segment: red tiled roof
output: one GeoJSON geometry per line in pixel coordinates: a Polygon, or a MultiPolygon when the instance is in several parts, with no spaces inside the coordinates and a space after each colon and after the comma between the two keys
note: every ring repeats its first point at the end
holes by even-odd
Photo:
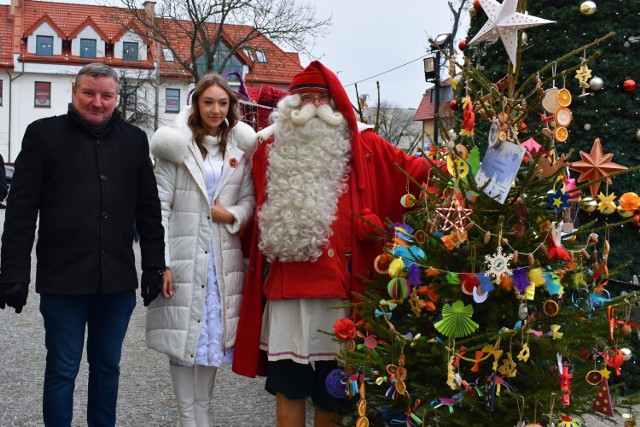
{"type": "Polygon", "coordinates": [[[431,120],[434,116],[435,106],[432,104],[430,99],[433,88],[430,88],[425,92],[419,105],[413,118],[413,121],[418,121],[431,120]]]}
{"type": "Polygon", "coordinates": [[[29,0],[22,0],[24,19],[23,36],[27,36],[34,30],[34,26],[45,14],[51,18],[58,28],[63,38],[68,40],[86,25],[87,18],[91,18],[96,23],[98,31],[104,35],[106,41],[117,41],[116,36],[122,32],[122,27],[120,23],[129,20],[125,10],[120,8],[90,5],[81,4],[59,3],[29,0]]]}
{"type": "Polygon", "coordinates": [[[13,68],[12,47],[12,31],[13,25],[12,20],[9,16],[10,5],[0,5],[0,66],[4,67],[13,68]]]}
{"type": "MultiPolygon", "coordinates": [[[[144,38],[144,30],[134,25],[131,20],[130,12],[123,8],[81,4],[59,3],[30,0],[21,0],[23,16],[22,37],[26,37],[38,27],[45,20],[54,27],[63,39],[68,40],[72,39],[89,24],[106,41],[112,43],[118,40],[129,28],[144,38]]],[[[247,86],[259,86],[264,83],[274,85],[287,86],[295,74],[302,70],[298,54],[285,52],[263,35],[259,34],[243,46],[264,51],[267,59],[266,63],[255,62],[243,52],[238,52],[237,56],[251,68],[246,77],[247,86]]],[[[171,19],[155,18],[155,25],[164,28],[167,33],[171,34],[172,46],[180,58],[190,58],[190,41],[171,19]]],[[[223,37],[230,46],[249,36],[255,29],[251,26],[224,24],[223,37]]],[[[61,55],[49,57],[38,56],[27,53],[23,46],[20,59],[29,62],[59,62],[84,64],[92,60],[61,55]]],[[[191,75],[177,62],[165,62],[161,52],[161,74],[166,78],[190,79],[191,75]]],[[[147,63],[137,62],[138,68],[151,68],[156,51],[155,46],[150,46],[147,63]]],[[[128,64],[119,59],[107,58],[104,60],[112,66],[127,66],[128,64]]],[[[11,40],[11,25],[1,25],[0,32],[9,27],[8,36],[2,40],[11,40]]],[[[189,21],[182,21],[181,25],[189,27],[193,24],[189,21]]],[[[2,6],[3,13],[8,16],[8,6],[2,6]]],[[[2,61],[5,47],[0,52],[0,61],[2,61]]],[[[210,24],[209,30],[215,30],[215,24],[210,24]]],[[[140,9],[136,12],[143,15],[145,9],[140,9]]]]}

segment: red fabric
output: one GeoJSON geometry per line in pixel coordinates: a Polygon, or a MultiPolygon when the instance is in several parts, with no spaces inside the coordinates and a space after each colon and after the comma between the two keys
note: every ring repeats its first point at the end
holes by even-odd
{"type": "MultiPolygon", "coordinates": [[[[351,206],[354,213],[373,215],[383,219],[389,218],[393,221],[400,221],[405,210],[400,203],[400,199],[406,192],[406,177],[393,163],[397,163],[419,182],[425,181],[429,170],[428,160],[409,156],[369,130],[357,135],[352,140],[352,156],[354,163],[360,163],[360,167],[355,166],[350,176],[350,188],[351,206]]],[[[265,297],[263,292],[264,258],[257,249],[258,237],[258,224],[254,219],[251,252],[244,292],[234,354],[233,371],[241,375],[252,377],[266,374],[266,354],[258,350],[265,297]]],[[[383,241],[361,240],[356,232],[360,219],[355,216],[351,239],[352,249],[352,261],[350,281],[351,292],[363,293],[364,285],[360,277],[369,277],[374,259],[382,250],[383,241]]],[[[260,209],[265,200],[268,141],[260,145],[253,158],[253,169],[256,191],[256,213],[260,209]]],[[[317,285],[310,280],[318,266],[309,265],[306,282],[308,290],[317,285]]],[[[415,196],[420,189],[410,182],[410,190],[415,196]]],[[[313,296],[313,292],[309,292],[309,297],[313,296]]]]}
{"type": "Polygon", "coordinates": [[[263,278],[263,293],[268,300],[307,298],[330,298],[349,299],[351,284],[348,268],[351,256],[352,219],[350,195],[348,191],[339,198],[337,217],[332,226],[333,233],[326,248],[323,248],[322,255],[314,262],[280,262],[276,260],[270,264],[268,275],[266,279],[263,278]],[[310,282],[314,286],[309,286],[310,282]]]}
{"type": "Polygon", "coordinates": [[[311,92],[317,92],[328,93],[329,89],[324,70],[318,64],[322,65],[317,61],[313,61],[301,72],[295,75],[292,80],[289,89],[291,94],[311,92]]]}

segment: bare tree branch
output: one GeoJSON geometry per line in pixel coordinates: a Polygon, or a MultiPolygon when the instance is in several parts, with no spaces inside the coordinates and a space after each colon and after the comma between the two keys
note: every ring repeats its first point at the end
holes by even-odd
{"type": "Polygon", "coordinates": [[[247,49],[258,49],[268,54],[267,50],[277,48],[258,39],[262,35],[275,44],[297,52],[304,51],[316,38],[326,35],[326,28],[331,25],[331,17],[324,19],[317,18],[315,8],[310,4],[301,4],[293,0],[162,0],[155,5],[155,17],[149,17],[144,9],[140,8],[138,0],[121,0],[128,16],[113,16],[125,29],[133,22],[144,32],[143,36],[155,41],[172,53],[175,61],[198,81],[202,74],[209,71],[222,72],[231,59],[247,49]]]}

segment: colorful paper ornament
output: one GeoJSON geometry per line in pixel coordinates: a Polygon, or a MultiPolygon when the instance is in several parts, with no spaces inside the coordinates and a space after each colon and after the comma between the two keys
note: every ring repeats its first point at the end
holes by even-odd
{"type": "Polygon", "coordinates": [[[447,337],[458,338],[467,336],[474,332],[480,325],[472,320],[473,311],[473,305],[467,305],[465,306],[463,301],[458,300],[451,304],[444,304],[442,310],[442,319],[434,324],[434,327],[443,335],[447,337]]]}
{"type": "Polygon", "coordinates": [[[562,394],[561,398],[562,402],[565,406],[570,406],[570,401],[572,385],[571,381],[573,375],[569,372],[569,368],[563,361],[562,355],[558,353],[557,356],[558,369],[559,373],[560,387],[562,394]]]}
{"type": "MultiPolygon", "coordinates": [[[[626,166],[620,165],[612,162],[613,154],[604,154],[601,143],[599,138],[596,138],[589,154],[580,150],[581,161],[570,163],[569,168],[580,173],[578,182],[591,181],[607,176],[612,173],[619,171],[628,170],[626,166]]],[[[594,182],[590,185],[591,196],[596,197],[602,181],[594,182]]],[[[604,182],[611,184],[611,178],[605,178],[604,182]]]]}
{"type": "Polygon", "coordinates": [[[332,396],[339,399],[346,398],[348,395],[346,388],[347,378],[351,375],[339,367],[330,372],[327,376],[325,380],[325,387],[328,393],[332,396]]]}
{"type": "Polygon", "coordinates": [[[579,421],[575,420],[571,417],[564,414],[563,413],[560,417],[560,421],[558,425],[558,427],[581,427],[581,423],[579,421]]]}
{"type": "Polygon", "coordinates": [[[640,196],[633,192],[627,192],[622,195],[619,200],[619,205],[624,211],[632,212],[640,208],[640,196]]]}
{"type": "Polygon", "coordinates": [[[405,299],[409,296],[409,286],[406,279],[401,277],[397,277],[392,279],[388,282],[387,289],[388,293],[392,299],[396,300],[401,301],[405,299]]]}
{"type": "Polygon", "coordinates": [[[610,416],[614,415],[612,407],[611,400],[610,391],[608,383],[608,379],[604,378],[602,380],[594,402],[592,408],[594,411],[599,412],[605,415],[610,416]]]}
{"type": "Polygon", "coordinates": [[[616,211],[616,206],[613,202],[616,197],[614,193],[608,195],[604,195],[601,191],[598,195],[599,204],[598,205],[598,209],[603,215],[608,215],[616,211]]]}
{"type": "Polygon", "coordinates": [[[518,42],[518,30],[537,26],[554,22],[549,20],[517,12],[518,0],[506,0],[501,4],[494,0],[478,0],[489,19],[485,24],[469,43],[470,44],[491,40],[501,39],[512,64],[516,64],[516,54],[518,42]]]}
{"type": "Polygon", "coordinates": [[[569,207],[569,202],[570,196],[569,194],[565,194],[563,188],[558,188],[555,192],[549,191],[547,195],[549,199],[547,206],[548,209],[555,210],[559,215],[563,209],[569,207]]]}

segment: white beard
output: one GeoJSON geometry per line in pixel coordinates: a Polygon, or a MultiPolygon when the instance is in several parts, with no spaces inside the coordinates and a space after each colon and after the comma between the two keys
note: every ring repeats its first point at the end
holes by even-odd
{"type": "Polygon", "coordinates": [[[351,134],[345,119],[326,105],[321,106],[317,117],[312,104],[305,105],[301,110],[293,108],[291,104],[299,105],[299,96],[293,95],[282,100],[272,118],[276,124],[274,141],[269,148],[266,193],[266,200],[258,214],[260,234],[259,248],[270,262],[277,259],[285,262],[316,261],[322,253],[322,248],[326,247],[333,232],[331,226],[337,217],[338,199],[347,190],[351,145],[350,140],[351,134]],[[292,112],[297,125],[291,121],[292,112]]]}

